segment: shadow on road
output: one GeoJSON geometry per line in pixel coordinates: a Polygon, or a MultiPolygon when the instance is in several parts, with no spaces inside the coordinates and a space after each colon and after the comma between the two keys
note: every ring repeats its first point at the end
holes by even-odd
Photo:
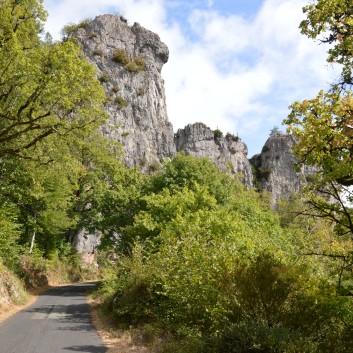
{"type": "Polygon", "coordinates": [[[78,346],[64,347],[63,349],[65,350],[77,352],[96,353],[103,353],[108,352],[108,348],[101,346],[100,347],[88,345],[81,345],[83,346],[78,346]]]}

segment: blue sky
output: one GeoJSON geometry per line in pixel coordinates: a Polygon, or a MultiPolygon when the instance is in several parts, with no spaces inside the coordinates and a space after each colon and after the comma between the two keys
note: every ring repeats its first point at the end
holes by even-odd
{"type": "Polygon", "coordinates": [[[138,22],[143,26],[157,33],[170,49],[170,60],[163,68],[162,73],[165,83],[169,119],[172,123],[175,131],[189,123],[203,122],[211,128],[238,134],[248,147],[250,157],[260,152],[273,127],[278,125],[283,132],[286,128],[280,125],[289,112],[288,106],[295,101],[313,97],[335,77],[335,73],[325,62],[327,48],[319,45],[301,35],[298,27],[303,16],[301,8],[310,0],[101,0],[45,0],[44,5],[49,13],[46,29],[57,39],[61,28],[68,23],[106,13],[119,13],[124,15],[131,24],[138,22]]]}

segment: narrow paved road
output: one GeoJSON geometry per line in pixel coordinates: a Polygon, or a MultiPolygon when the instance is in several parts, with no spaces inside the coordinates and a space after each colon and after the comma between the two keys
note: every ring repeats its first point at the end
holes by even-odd
{"type": "Polygon", "coordinates": [[[89,312],[89,307],[86,301],[85,295],[87,291],[95,285],[95,283],[84,283],[55,288],[43,294],[39,298],[34,304],[11,317],[5,321],[0,326],[0,353],[47,353],[70,352],[104,353],[108,351],[92,325],[89,312]]]}

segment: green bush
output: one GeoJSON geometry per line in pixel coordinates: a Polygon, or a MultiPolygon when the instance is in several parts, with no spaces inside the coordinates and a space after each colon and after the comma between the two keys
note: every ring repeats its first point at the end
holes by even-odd
{"type": "Polygon", "coordinates": [[[116,102],[117,104],[118,102],[118,109],[120,110],[126,108],[128,106],[128,102],[125,100],[120,96],[118,96],[118,98],[117,96],[115,100],[116,102]]]}
{"type": "Polygon", "coordinates": [[[146,65],[144,59],[140,57],[134,57],[132,61],[130,61],[126,66],[125,64],[125,69],[129,71],[134,73],[147,70],[146,69],[146,65]]]}
{"type": "Polygon", "coordinates": [[[90,18],[86,18],[77,24],[71,23],[67,24],[69,25],[64,26],[61,32],[62,36],[67,38],[71,36],[75,33],[76,33],[79,28],[81,28],[86,29],[88,25],[92,22],[92,19],[90,18]]]}
{"type": "Polygon", "coordinates": [[[118,49],[113,52],[113,58],[112,60],[123,65],[127,65],[130,61],[130,60],[127,54],[125,49],[118,49]]]}
{"type": "Polygon", "coordinates": [[[221,130],[217,129],[215,130],[214,131],[214,137],[217,138],[221,138],[223,136],[223,132],[221,130]]]}
{"type": "Polygon", "coordinates": [[[240,139],[237,135],[236,137],[235,135],[228,132],[225,137],[227,140],[231,140],[236,142],[240,141],[240,139]]]}
{"type": "Polygon", "coordinates": [[[108,82],[109,78],[108,74],[107,73],[103,73],[99,78],[99,80],[101,83],[105,83],[108,82]]]}
{"type": "Polygon", "coordinates": [[[132,58],[130,58],[127,54],[125,49],[118,49],[114,51],[112,60],[123,65],[126,70],[135,73],[140,71],[144,71],[146,70],[146,66],[145,61],[142,57],[136,56],[132,58]]]}

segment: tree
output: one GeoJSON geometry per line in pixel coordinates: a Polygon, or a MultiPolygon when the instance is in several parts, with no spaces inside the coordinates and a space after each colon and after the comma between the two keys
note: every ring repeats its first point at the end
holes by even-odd
{"type": "Polygon", "coordinates": [[[353,196],[351,187],[353,183],[353,146],[352,142],[353,130],[353,94],[346,88],[353,83],[351,75],[353,58],[353,24],[352,19],[353,7],[351,1],[345,0],[335,0],[327,1],[320,0],[303,8],[308,18],[301,23],[302,33],[312,38],[335,45],[329,51],[328,62],[343,64],[341,79],[327,92],[321,91],[316,98],[292,104],[290,116],[284,121],[288,126],[287,130],[297,138],[299,144],[293,149],[301,164],[308,164],[316,167],[317,172],[308,189],[308,213],[330,219],[336,226],[337,234],[353,236],[353,215],[352,206],[353,196]]]}
{"type": "Polygon", "coordinates": [[[353,61],[353,23],[352,19],[353,13],[353,7],[351,0],[318,0],[304,7],[302,12],[306,13],[307,18],[300,23],[301,32],[310,38],[317,39],[322,43],[333,44],[335,45],[328,50],[327,62],[341,64],[343,68],[340,83],[342,85],[353,83],[352,75],[353,61]]]}
{"type": "Polygon", "coordinates": [[[282,134],[282,133],[278,127],[276,126],[274,126],[272,130],[271,128],[270,135],[270,136],[274,136],[282,134]]]}
{"type": "Polygon", "coordinates": [[[353,62],[353,23],[352,19],[353,9],[352,2],[347,0],[318,0],[303,9],[308,18],[300,24],[302,32],[310,38],[317,39],[322,43],[330,44],[327,61],[331,63],[337,63],[342,65],[342,72],[338,81],[333,83],[328,92],[320,91],[316,98],[293,103],[291,107],[291,113],[284,122],[289,125],[287,131],[293,134],[297,139],[298,143],[294,148],[294,152],[300,164],[314,166],[316,171],[306,189],[306,207],[302,209],[302,214],[310,215],[330,221],[338,238],[327,243],[322,239],[317,247],[309,253],[313,256],[318,256],[333,260],[330,265],[332,273],[336,272],[337,289],[340,294],[352,296],[353,238],[353,148],[352,140],[353,134],[353,94],[349,89],[353,82],[352,74],[353,62]]]}
{"type": "Polygon", "coordinates": [[[46,15],[40,1],[34,0],[5,0],[0,3],[0,21],[1,25],[0,36],[0,157],[11,154],[23,156],[25,151],[36,145],[39,141],[52,134],[65,135],[69,134],[76,129],[83,129],[89,127],[97,127],[106,117],[101,107],[106,99],[102,88],[96,77],[95,69],[84,58],[77,43],[72,40],[68,40],[62,43],[41,42],[40,36],[46,15]]]}

